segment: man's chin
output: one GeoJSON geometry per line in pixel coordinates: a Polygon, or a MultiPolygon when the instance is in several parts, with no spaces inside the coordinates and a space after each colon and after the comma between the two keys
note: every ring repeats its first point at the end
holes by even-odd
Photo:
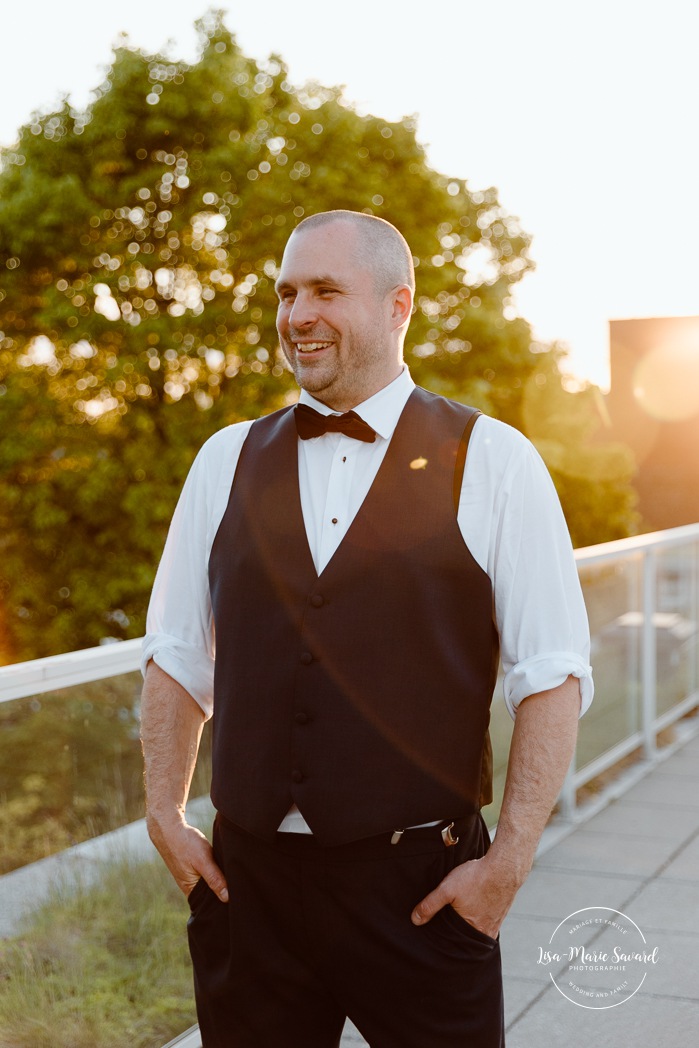
{"type": "Polygon", "coordinates": [[[294,375],[299,386],[312,394],[320,392],[328,388],[333,379],[327,373],[323,373],[322,369],[314,367],[310,362],[305,364],[302,362],[295,365],[294,370],[294,375]]]}

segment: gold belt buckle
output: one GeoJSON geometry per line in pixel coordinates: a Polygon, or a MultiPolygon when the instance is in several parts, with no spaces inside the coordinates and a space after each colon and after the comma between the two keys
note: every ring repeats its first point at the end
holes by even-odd
{"type": "Polygon", "coordinates": [[[452,831],[454,824],[453,820],[449,825],[443,828],[441,832],[445,847],[455,846],[459,842],[459,837],[454,835],[452,831]]]}

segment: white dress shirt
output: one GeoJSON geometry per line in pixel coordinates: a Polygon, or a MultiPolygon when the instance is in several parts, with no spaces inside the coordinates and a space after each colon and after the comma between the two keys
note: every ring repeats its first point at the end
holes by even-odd
{"type": "MultiPolygon", "coordinates": [[[[474,425],[467,454],[457,519],[466,546],[491,580],[504,676],[504,699],[513,718],[519,702],[530,695],[559,686],[570,674],[580,679],[583,714],[594,696],[589,658],[589,628],[569,535],[553,483],[536,449],[517,430],[487,416],[480,416],[474,425]]],[[[208,580],[208,558],[228,500],[241,448],[252,422],[247,420],[219,431],[203,445],[188,475],[172,521],[150,601],[143,650],[143,670],[151,659],[184,687],[209,717],[213,710],[214,631],[208,580]]],[[[397,379],[353,410],[378,433],[374,443],[361,442],[338,432],[298,442],[299,489],[304,522],[315,567],[319,574],[335,553],[374,480],[414,384],[406,367],[397,379]]],[[[326,415],[334,412],[302,390],[299,400],[326,415]]],[[[308,830],[298,813],[290,814],[280,828],[308,830]]]]}

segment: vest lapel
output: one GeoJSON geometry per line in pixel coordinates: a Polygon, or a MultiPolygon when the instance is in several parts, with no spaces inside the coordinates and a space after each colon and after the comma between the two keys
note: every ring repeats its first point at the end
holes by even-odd
{"type": "MultiPolygon", "coordinates": [[[[274,458],[274,463],[270,472],[273,478],[265,491],[265,506],[272,511],[267,515],[277,528],[276,540],[287,555],[295,557],[304,575],[316,578],[317,574],[308,541],[301,504],[298,472],[298,437],[292,409],[280,415],[274,431],[267,437],[268,451],[274,458]]],[[[255,515],[255,507],[251,506],[250,513],[255,515]]]]}

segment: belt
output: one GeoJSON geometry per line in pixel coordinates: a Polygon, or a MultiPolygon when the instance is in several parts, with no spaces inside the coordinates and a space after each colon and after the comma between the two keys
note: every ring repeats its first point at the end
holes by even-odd
{"type": "Polygon", "coordinates": [[[464,844],[471,839],[476,848],[483,832],[481,813],[475,813],[453,820],[444,820],[436,824],[408,827],[340,844],[327,846],[321,845],[313,834],[281,831],[277,832],[274,842],[264,842],[258,838],[250,838],[248,832],[230,822],[219,812],[216,817],[220,827],[256,841],[260,847],[278,849],[288,854],[307,858],[318,857],[325,861],[385,857],[404,853],[418,854],[453,847],[461,839],[464,844]]]}
{"type": "MultiPolygon", "coordinates": [[[[453,820],[446,824],[440,823],[433,825],[394,830],[390,838],[390,845],[399,845],[407,832],[409,837],[430,838],[440,834],[445,847],[455,846],[459,840],[457,822],[453,820]]],[[[466,825],[467,819],[458,820],[459,824],[466,825]]]]}

